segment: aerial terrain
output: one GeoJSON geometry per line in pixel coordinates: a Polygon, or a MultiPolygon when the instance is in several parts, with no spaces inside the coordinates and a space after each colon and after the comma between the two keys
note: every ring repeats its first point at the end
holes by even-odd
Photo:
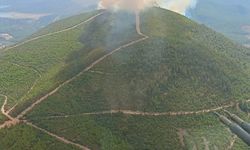
{"type": "Polygon", "coordinates": [[[232,133],[219,121],[214,112],[223,113],[224,109],[234,113],[249,121],[250,83],[250,50],[203,25],[195,22],[186,17],[165,9],[154,7],[137,12],[98,10],[85,13],[54,22],[21,42],[0,50],[0,102],[1,106],[0,125],[0,149],[7,150],[23,150],[27,149],[38,150],[68,150],[79,149],[110,150],[137,150],[141,149],[170,150],[188,149],[193,150],[245,150],[250,148],[232,133]]]}

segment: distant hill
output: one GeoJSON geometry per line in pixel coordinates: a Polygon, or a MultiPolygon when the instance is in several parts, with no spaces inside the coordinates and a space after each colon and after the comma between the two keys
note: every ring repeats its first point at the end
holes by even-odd
{"type": "Polygon", "coordinates": [[[60,0],[60,5],[58,5],[58,0],[31,0],[33,1],[27,0],[23,1],[15,0],[1,0],[0,7],[0,34],[9,34],[13,36],[13,38],[8,40],[0,38],[0,44],[9,45],[17,43],[23,40],[40,29],[57,20],[80,13],[96,9],[96,4],[97,0],[86,0],[82,1],[76,0],[60,0]],[[18,19],[10,17],[14,13],[18,14],[19,17],[25,14],[29,15],[40,14],[47,14],[46,16],[38,19],[30,19],[20,18],[18,19]]]}
{"type": "Polygon", "coordinates": [[[188,15],[193,19],[201,23],[205,24],[214,29],[224,34],[228,37],[236,41],[249,47],[250,47],[250,35],[249,37],[250,32],[248,28],[249,28],[250,24],[250,19],[245,19],[250,17],[250,1],[246,0],[219,0],[221,1],[215,0],[198,0],[197,6],[193,9],[189,9],[188,15]]]}
{"type": "MultiPolygon", "coordinates": [[[[173,12],[158,8],[152,8],[141,12],[136,21],[135,14],[121,11],[113,12],[96,11],[72,17],[52,24],[35,34],[26,41],[15,46],[0,51],[0,65],[1,69],[0,78],[0,93],[8,97],[8,102],[5,108],[8,110],[14,107],[10,114],[23,122],[8,129],[0,129],[0,149],[28,149],[72,149],[83,148],[111,150],[124,149],[160,149],[164,150],[195,149],[222,149],[232,141],[232,135],[217,119],[212,112],[227,109],[237,112],[246,117],[236,106],[239,102],[248,100],[250,96],[250,51],[208,28],[173,12]]],[[[248,148],[239,139],[234,146],[242,150],[248,148]]]]}

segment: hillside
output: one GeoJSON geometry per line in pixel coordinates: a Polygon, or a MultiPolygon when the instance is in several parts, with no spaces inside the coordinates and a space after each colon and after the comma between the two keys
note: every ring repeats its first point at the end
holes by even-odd
{"type": "MultiPolygon", "coordinates": [[[[214,117],[212,112],[226,108],[235,111],[245,117],[244,113],[235,108],[239,102],[248,100],[250,96],[250,50],[235,44],[223,36],[178,14],[158,8],[151,8],[142,12],[136,17],[134,13],[122,12],[98,11],[80,15],[57,22],[40,31],[25,41],[14,46],[0,51],[0,62],[1,68],[5,68],[0,75],[0,94],[4,94],[2,100],[6,95],[9,101],[4,108],[10,115],[9,120],[21,122],[9,128],[0,128],[0,149],[7,149],[14,143],[13,149],[17,149],[23,141],[22,149],[44,149],[46,145],[52,145],[46,149],[59,149],[61,144],[68,145],[64,149],[84,148],[99,149],[194,149],[204,149],[208,147],[212,149],[220,149],[232,142],[232,134],[214,117]],[[31,139],[39,134],[41,138],[31,139]],[[20,136],[24,138],[16,138],[20,136]]],[[[235,149],[243,149],[247,146],[239,140],[234,145],[235,149]]]]}

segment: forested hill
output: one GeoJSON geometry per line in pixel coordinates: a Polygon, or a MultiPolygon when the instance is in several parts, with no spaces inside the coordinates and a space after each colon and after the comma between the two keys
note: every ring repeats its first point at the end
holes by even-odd
{"type": "MultiPolygon", "coordinates": [[[[9,114],[20,122],[9,128],[0,129],[0,149],[7,149],[11,146],[14,150],[20,148],[43,149],[75,149],[79,148],[102,149],[158,149],[166,150],[193,149],[191,148],[202,149],[206,147],[222,149],[231,142],[231,134],[217,119],[212,112],[227,109],[241,113],[235,106],[240,102],[250,99],[250,51],[208,28],[173,12],[158,8],[151,8],[141,12],[137,17],[132,13],[121,11],[112,12],[108,11],[97,11],[72,17],[50,25],[28,39],[28,40],[0,52],[0,72],[0,85],[1,103],[7,96],[8,100],[5,109],[10,110],[9,114]]],[[[247,146],[239,141],[234,145],[243,149],[247,146]]],[[[8,118],[1,117],[3,122],[8,118]]]]}

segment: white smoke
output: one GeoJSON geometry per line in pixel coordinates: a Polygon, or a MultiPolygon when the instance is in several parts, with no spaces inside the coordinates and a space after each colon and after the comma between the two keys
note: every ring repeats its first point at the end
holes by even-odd
{"type": "Polygon", "coordinates": [[[118,9],[135,10],[139,10],[143,9],[147,7],[153,6],[155,1],[157,0],[101,0],[99,3],[99,9],[118,9]]]}
{"type": "Polygon", "coordinates": [[[99,5],[99,9],[113,9],[117,10],[118,9],[137,10],[141,10],[148,7],[157,6],[179,13],[185,15],[187,10],[190,8],[194,8],[196,6],[197,0],[100,0],[99,5]]]}
{"type": "Polygon", "coordinates": [[[197,4],[197,0],[160,0],[158,3],[159,6],[166,9],[179,13],[183,15],[185,15],[187,10],[190,8],[195,8],[196,4],[197,4]]]}

